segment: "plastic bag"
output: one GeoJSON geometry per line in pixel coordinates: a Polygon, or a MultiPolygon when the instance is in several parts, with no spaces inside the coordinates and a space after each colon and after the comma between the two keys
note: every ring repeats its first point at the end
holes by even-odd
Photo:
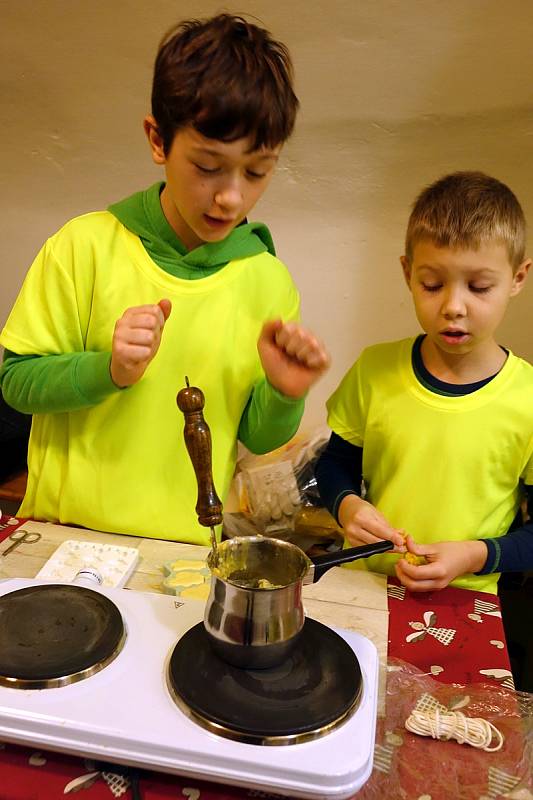
{"type": "Polygon", "coordinates": [[[322,427],[309,436],[299,436],[283,447],[264,456],[257,456],[247,453],[240,460],[232,489],[233,500],[224,516],[224,531],[227,536],[260,534],[293,541],[305,549],[318,539],[322,540],[325,547],[340,547],[342,543],[341,531],[335,520],[322,505],[314,474],[315,463],[330,437],[328,429],[322,427]]]}
{"type": "Polygon", "coordinates": [[[390,659],[387,668],[386,715],[378,720],[373,774],[357,795],[357,800],[465,800],[533,800],[533,695],[514,691],[488,684],[444,684],[400,660],[390,659]],[[493,723],[505,737],[503,748],[499,752],[489,753],[455,741],[440,741],[410,733],[405,728],[405,721],[415,707],[429,708],[438,703],[449,710],[459,710],[468,717],[482,717],[493,723]]]}

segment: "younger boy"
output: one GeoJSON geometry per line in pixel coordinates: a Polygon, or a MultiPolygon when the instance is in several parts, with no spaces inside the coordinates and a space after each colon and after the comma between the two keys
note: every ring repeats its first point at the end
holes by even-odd
{"type": "Polygon", "coordinates": [[[533,523],[522,524],[519,503],[524,492],[528,497],[530,517],[533,503],[533,367],[496,343],[495,335],[510,299],[522,290],[531,262],[525,258],[525,220],[515,195],[503,183],[478,172],[460,172],[443,178],[424,190],[416,200],[408,224],[405,255],[400,259],[423,335],[398,342],[376,345],[365,350],[327,403],[332,437],[316,468],[317,482],[325,503],[338,520],[350,545],[388,538],[395,543],[395,552],[355,563],[354,567],[394,574],[412,591],[428,591],[452,585],[495,593],[500,572],[533,569],[533,523]],[[429,562],[418,566],[403,559],[405,531],[407,549],[429,562]],[[362,480],[367,493],[361,498],[362,480]]]}
{"type": "Polygon", "coordinates": [[[286,442],[298,428],[306,391],[325,369],[329,360],[321,344],[298,324],[299,295],[285,267],[277,258],[266,226],[247,222],[247,216],[268,185],[283,144],[292,132],[298,104],[292,85],[292,68],[288,51],[261,28],[224,13],[209,20],[183,22],[162,41],[155,62],[151,113],[143,120],[154,163],[163,166],[167,180],[101,211],[71,220],[45,244],[29,272],[0,339],[6,350],[1,385],[7,403],[34,416],[29,449],[29,480],[20,515],[106,530],[208,544],[207,530],[199,526],[195,513],[197,487],[183,439],[183,419],[176,406],[176,395],[187,377],[206,394],[205,415],[212,431],[214,484],[224,501],[235,466],[237,438],[255,452],[265,452],[286,442]]]}

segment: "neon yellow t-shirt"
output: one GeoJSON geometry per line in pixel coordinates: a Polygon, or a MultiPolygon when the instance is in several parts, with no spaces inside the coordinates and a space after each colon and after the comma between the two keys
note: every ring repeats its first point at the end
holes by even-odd
{"type": "MultiPolygon", "coordinates": [[[[379,344],[365,350],[328,401],[328,422],[333,431],[356,446],[363,447],[363,474],[368,500],[379,509],[393,526],[404,529],[419,543],[448,540],[460,541],[500,536],[506,533],[516,514],[519,503],[519,480],[533,484],[533,366],[510,353],[500,373],[482,388],[468,395],[450,397],[438,395],[421,385],[414,374],[411,362],[413,338],[398,342],[379,344]]],[[[453,586],[495,593],[499,574],[467,575],[454,580],[453,586]]],[[[401,556],[386,554],[355,562],[351,567],[394,574],[394,563],[401,556]]]]}
{"type": "Polygon", "coordinates": [[[110,212],[95,212],[71,220],[45,244],[32,266],[2,334],[2,345],[15,353],[42,355],[89,351],[110,351],[115,323],[128,307],[156,303],[164,296],[172,301],[172,312],[165,326],[159,350],[138,384],[111,395],[94,407],[63,413],[34,415],[28,455],[29,480],[20,515],[65,523],[74,522],[85,527],[204,544],[209,542],[208,530],[198,524],[195,512],[197,485],[183,438],[184,419],[176,404],[176,394],[185,384],[185,376],[205,393],[205,414],[213,438],[213,477],[218,494],[224,502],[234,472],[238,425],[254,384],[263,377],[256,342],[265,319],[297,319],[299,311],[299,295],[284,265],[267,252],[233,261],[213,275],[194,281],[174,277],[160,269],[147,253],[138,237],[126,229],[110,212]]]}

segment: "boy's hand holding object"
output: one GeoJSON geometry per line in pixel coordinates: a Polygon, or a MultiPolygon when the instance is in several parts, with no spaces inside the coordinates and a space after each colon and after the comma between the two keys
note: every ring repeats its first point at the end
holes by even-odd
{"type": "Polygon", "coordinates": [[[338,519],[346,538],[352,547],[362,544],[373,543],[379,540],[391,540],[395,546],[391,553],[401,553],[405,552],[403,532],[393,527],[378,509],[368,502],[355,494],[350,494],[343,498],[338,509],[338,519]]]}
{"type": "Polygon", "coordinates": [[[447,541],[428,544],[416,544],[411,537],[407,535],[406,544],[409,554],[424,558],[426,563],[416,564],[406,558],[400,559],[395,566],[397,577],[408,590],[414,592],[427,592],[441,589],[447,586],[456,578],[463,575],[477,572],[483,568],[487,558],[487,548],[483,541],[447,541]]]}

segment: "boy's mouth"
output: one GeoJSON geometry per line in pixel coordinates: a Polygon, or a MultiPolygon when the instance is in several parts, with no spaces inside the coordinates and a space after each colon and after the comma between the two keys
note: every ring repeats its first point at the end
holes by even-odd
{"type": "Polygon", "coordinates": [[[224,219],[216,217],[211,216],[207,214],[204,214],[204,219],[209,226],[214,229],[219,230],[224,229],[233,225],[234,225],[235,221],[234,219],[224,219]]]}
{"type": "Polygon", "coordinates": [[[445,341],[449,344],[456,345],[462,344],[468,340],[469,336],[467,332],[461,330],[447,329],[439,332],[439,336],[445,341]]]}

